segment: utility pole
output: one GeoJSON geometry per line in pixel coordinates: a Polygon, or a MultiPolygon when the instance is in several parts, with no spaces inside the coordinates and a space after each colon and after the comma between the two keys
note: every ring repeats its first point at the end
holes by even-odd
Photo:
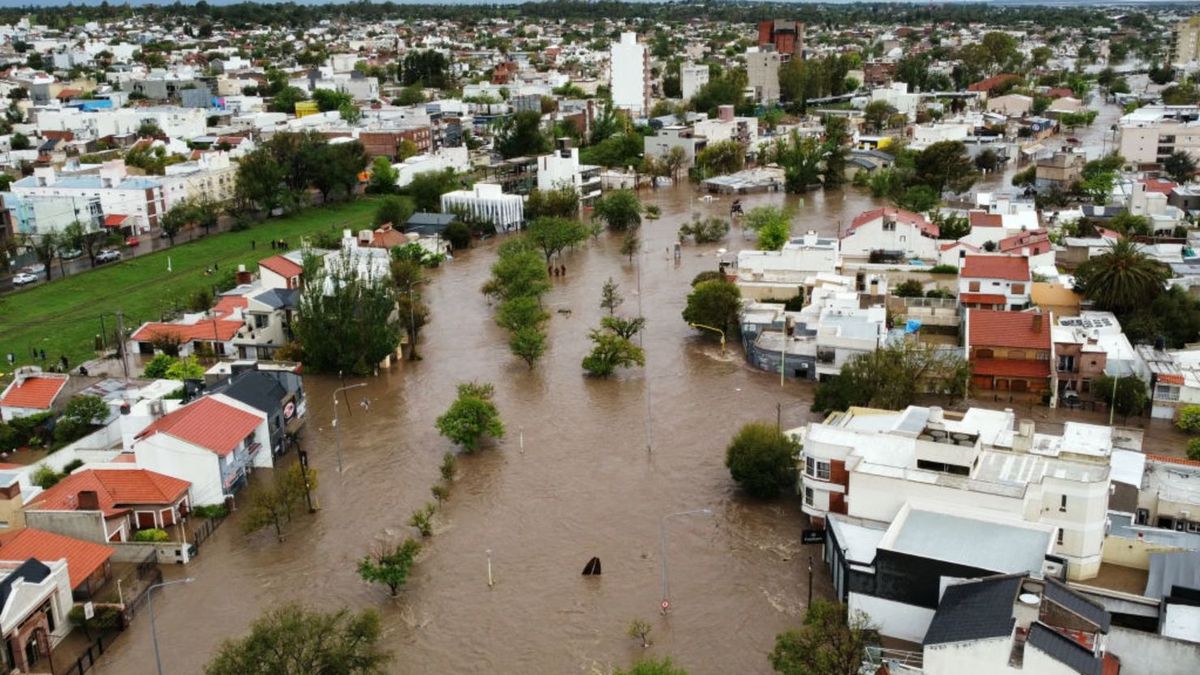
{"type": "Polygon", "coordinates": [[[126,357],[125,350],[126,352],[124,330],[123,311],[117,309],[116,313],[117,325],[117,354],[121,361],[122,368],[125,381],[128,383],[129,379],[128,363],[126,357]]]}
{"type": "MultiPolygon", "coordinates": [[[[645,392],[646,408],[645,427],[646,447],[648,454],[652,453],[652,415],[650,381],[648,367],[644,367],[645,377],[645,392]]],[[[642,248],[641,241],[638,245],[636,269],[636,278],[638,301],[638,317],[644,320],[644,315],[642,309],[642,291],[641,284],[642,248]]],[[[638,331],[639,346],[643,351],[644,356],[644,336],[645,329],[644,324],[642,330],[638,331]]]]}
{"type": "Polygon", "coordinates": [[[335,390],[333,394],[333,419],[332,423],[335,431],[335,441],[338,470],[339,474],[343,471],[340,438],[340,433],[338,407],[338,394],[345,391],[361,387],[365,387],[367,383],[363,382],[355,384],[341,387],[335,390]]]}

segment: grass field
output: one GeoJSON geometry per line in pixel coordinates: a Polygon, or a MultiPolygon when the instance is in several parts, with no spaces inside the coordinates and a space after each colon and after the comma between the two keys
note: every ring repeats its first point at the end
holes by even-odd
{"type": "Polygon", "coordinates": [[[335,206],[314,208],[283,218],[265,221],[244,231],[215,234],[165,250],[132,258],[0,297],[0,371],[10,370],[2,355],[13,352],[19,365],[33,362],[30,348],[45,349],[48,364],[57,362],[62,355],[69,357],[72,368],[96,355],[93,338],[101,332],[101,317],[110,332],[118,309],[124,312],[126,329],[133,329],[146,320],[158,320],[163,311],[180,304],[186,307],[187,300],[199,290],[212,285],[216,278],[205,274],[205,270],[217,264],[222,274],[244,263],[253,272],[257,261],[273,254],[269,241],[282,239],[292,247],[299,246],[301,237],[326,229],[349,227],[356,230],[370,223],[376,204],[368,199],[335,206]],[[167,271],[168,257],[173,271],[167,271]],[[258,248],[251,250],[251,240],[258,248]]]}

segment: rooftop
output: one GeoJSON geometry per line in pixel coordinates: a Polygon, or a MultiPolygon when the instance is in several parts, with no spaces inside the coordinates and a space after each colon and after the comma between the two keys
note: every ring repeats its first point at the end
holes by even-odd
{"type": "Polygon", "coordinates": [[[144,469],[87,469],[75,472],[34,497],[29,506],[31,510],[70,511],[79,510],[79,493],[95,491],[100,509],[109,518],[129,511],[129,507],[141,505],[160,505],[171,504],[186,494],[191,484],[187,481],[144,469]]]}
{"type": "Polygon", "coordinates": [[[1044,350],[1050,350],[1052,333],[1046,316],[1034,313],[973,309],[968,309],[967,313],[968,329],[968,344],[973,347],[999,347],[1044,350]]]}
{"type": "Polygon", "coordinates": [[[228,455],[264,421],[265,416],[261,417],[219,399],[220,395],[210,395],[176,410],[156,420],[139,433],[137,438],[144,439],[159,433],[166,434],[197,446],[211,450],[222,456],[228,455]]]}
{"type": "Polygon", "coordinates": [[[1053,545],[1053,527],[1006,519],[971,509],[956,509],[957,514],[915,508],[906,503],[880,543],[879,548],[998,573],[1031,573],[1040,575],[1045,557],[1053,545]]]}
{"type": "Polygon", "coordinates": [[[0,534],[0,560],[25,560],[31,558],[41,561],[66,559],[71,588],[76,588],[109,560],[115,551],[112,547],[32,528],[24,529],[0,534]]]}
{"type": "Polygon", "coordinates": [[[965,261],[960,273],[962,277],[990,279],[1002,279],[1012,281],[1027,282],[1031,280],[1028,257],[1013,255],[981,255],[965,255],[965,261]]]}
{"type": "Polygon", "coordinates": [[[22,408],[40,410],[46,410],[50,409],[54,401],[67,383],[68,379],[67,375],[41,374],[20,377],[7,387],[0,396],[0,406],[15,408],[22,408]]]}

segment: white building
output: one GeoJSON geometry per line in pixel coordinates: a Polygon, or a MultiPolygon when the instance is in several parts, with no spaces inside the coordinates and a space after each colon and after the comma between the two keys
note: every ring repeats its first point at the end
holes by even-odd
{"type": "Polygon", "coordinates": [[[266,414],[224,394],[212,394],[163,415],[163,402],[144,402],[157,417],[137,434],[131,446],[140,467],[190,482],[192,486],[192,497],[196,505],[224,504],[244,484],[253,468],[271,468],[273,464],[266,414]]]}
{"type": "Polygon", "coordinates": [[[752,47],[747,50],[745,55],[747,66],[748,86],[754,90],[754,100],[761,104],[770,104],[776,102],[780,99],[780,92],[779,73],[782,60],[782,55],[771,46],[765,47],[752,47]]]}
{"type": "Polygon", "coordinates": [[[650,66],[648,52],[645,46],[638,42],[637,34],[633,32],[622,32],[619,41],[611,44],[610,76],[613,108],[628,111],[633,118],[645,117],[650,111],[650,66]]]}
{"type": "Polygon", "coordinates": [[[1200,161],[1200,105],[1173,106],[1153,105],[1140,108],[1120,118],[1117,151],[1127,162],[1139,165],[1159,164],[1175,151],[1187,152],[1193,159],[1200,161]]]}
{"type": "Polygon", "coordinates": [[[680,67],[681,95],[684,100],[690,100],[709,80],[710,71],[707,64],[686,63],[680,67]]]}
{"type": "Polygon", "coordinates": [[[422,173],[442,171],[449,169],[459,172],[465,172],[470,169],[469,150],[466,146],[443,147],[431,153],[412,156],[399,163],[391,165],[397,173],[396,186],[404,187],[410,184],[415,176],[422,173]]]}
{"type": "Polygon", "coordinates": [[[958,279],[959,300],[963,305],[986,309],[1013,310],[1023,310],[1031,303],[1032,281],[1029,259],[1023,255],[984,254],[968,255],[963,257],[958,279]]]}
{"type": "Polygon", "coordinates": [[[841,251],[845,257],[868,258],[873,251],[901,252],[905,258],[931,261],[938,257],[938,242],[939,228],[922,215],[899,208],[885,207],[865,212],[854,218],[841,236],[841,251]]]}
{"type": "Polygon", "coordinates": [[[600,166],[579,164],[579,148],[561,147],[555,152],[538,157],[537,189],[541,191],[550,191],[566,187],[573,188],[580,197],[581,203],[588,204],[601,194],[600,166]]]}
{"type": "Polygon", "coordinates": [[[204,200],[221,205],[234,197],[236,186],[236,167],[231,161],[228,153],[220,151],[206,152],[195,160],[169,165],[165,168],[165,175],[158,179],[161,183],[167,211],[186,199],[194,201],[204,200]]]}
{"type": "Polygon", "coordinates": [[[910,406],[901,412],[855,408],[789,433],[801,438],[804,447],[801,486],[804,512],[819,520],[833,514],[889,523],[909,500],[929,500],[1001,512],[1011,517],[1058,528],[1053,552],[1065,560],[1070,579],[1087,579],[1096,576],[1101,560],[1110,485],[1110,456],[1120,434],[1113,428],[1067,421],[1060,436],[1036,433],[1032,420],[1017,422],[1012,412],[973,408],[958,416],[934,408],[910,406]]]}
{"type": "Polygon", "coordinates": [[[100,216],[124,216],[124,224],[143,234],[157,224],[160,217],[167,209],[162,183],[156,178],[128,176],[123,160],[113,160],[102,164],[98,175],[78,176],[60,176],[53,167],[36,167],[33,175],[11,183],[10,191],[19,198],[60,197],[62,205],[71,200],[73,218],[86,222],[100,216]]]}
{"type": "Polygon", "coordinates": [[[821,237],[813,231],[789,240],[780,251],[744,250],[737,252],[737,283],[744,297],[757,299],[776,298],[787,299],[801,293],[811,277],[822,274],[834,274],[840,265],[838,240],[827,237],[821,237]]]}
{"type": "Polygon", "coordinates": [[[471,189],[454,191],[441,195],[441,211],[448,213],[462,208],[472,216],[492,223],[497,229],[505,231],[519,227],[524,218],[523,208],[525,200],[519,195],[505,194],[499,184],[477,183],[471,189]]]}

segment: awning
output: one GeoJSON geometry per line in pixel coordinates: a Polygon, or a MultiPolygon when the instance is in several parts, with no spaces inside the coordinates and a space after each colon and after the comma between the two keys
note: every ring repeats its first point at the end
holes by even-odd
{"type": "Polygon", "coordinates": [[[1035,143],[1035,144],[1021,148],[1021,152],[1028,155],[1033,155],[1044,150],[1044,146],[1039,143],[1035,143]]]}

